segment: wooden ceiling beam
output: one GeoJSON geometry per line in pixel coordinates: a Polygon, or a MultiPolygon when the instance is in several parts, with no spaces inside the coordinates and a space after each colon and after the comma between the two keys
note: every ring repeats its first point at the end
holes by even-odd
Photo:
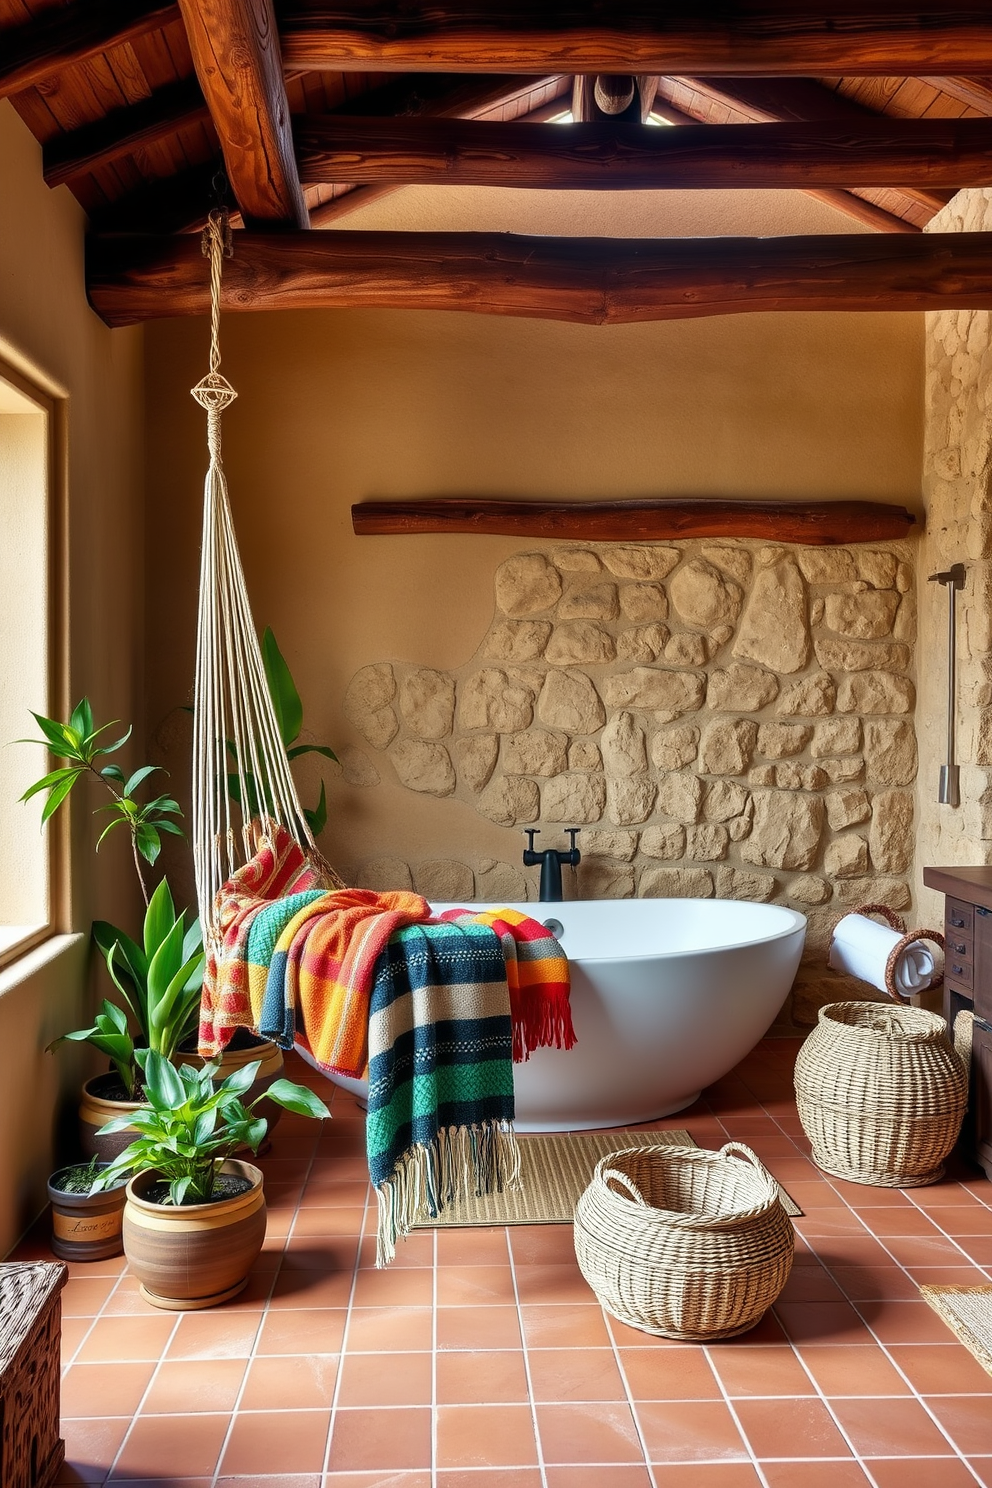
{"type": "Polygon", "coordinates": [[[19,93],[61,70],[79,63],[99,53],[134,40],[150,31],[160,29],[178,18],[178,7],[174,0],[78,0],[72,5],[45,9],[38,17],[21,25],[0,29],[0,98],[19,93]]]}
{"type": "Polygon", "coordinates": [[[987,0],[957,0],[940,8],[896,0],[737,0],[731,7],[721,0],[615,0],[607,7],[598,0],[501,0],[484,5],[481,0],[287,0],[280,8],[284,57],[289,65],[315,70],[534,71],[544,69],[576,74],[607,73],[656,74],[686,73],[775,74],[798,76],[965,74],[992,73],[992,19],[987,0]]]}
{"type": "MultiPolygon", "coordinates": [[[[227,310],[382,308],[467,311],[598,324],[664,320],[774,310],[890,311],[992,308],[992,234],[809,236],[778,238],[689,238],[669,240],[553,237],[484,233],[335,232],[236,233],[234,257],[225,265],[223,303],[227,310]]],[[[118,326],[156,317],[207,314],[209,297],[205,265],[197,238],[94,237],[87,247],[87,287],[91,304],[109,325],[118,326]]]]}
{"type": "Polygon", "coordinates": [[[251,222],[308,228],[309,218],[296,167],[280,47],[272,0],[178,0],[197,75],[221,145],[228,179],[245,219],[251,222]]]}
{"type": "Polygon", "coordinates": [[[801,189],[805,187],[899,187],[909,180],[954,189],[992,185],[992,119],[892,119],[880,116],[852,124],[691,124],[673,130],[602,121],[561,126],[440,119],[363,119],[318,114],[293,121],[300,178],[305,183],[491,186],[556,190],[731,189],[801,189]]]}
{"type": "Polygon", "coordinates": [[[185,127],[205,122],[210,116],[195,77],[158,89],[150,98],[124,108],[116,109],[101,119],[50,139],[43,145],[44,177],[49,187],[55,187],[166,138],[185,127]]]}
{"type": "Polygon", "coordinates": [[[992,80],[983,78],[952,76],[930,76],[921,79],[959,101],[984,113],[992,115],[992,80]]]}

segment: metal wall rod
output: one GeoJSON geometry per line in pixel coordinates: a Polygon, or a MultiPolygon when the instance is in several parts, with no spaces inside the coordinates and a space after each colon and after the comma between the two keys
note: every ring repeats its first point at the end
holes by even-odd
{"type": "Polygon", "coordinates": [[[938,798],[939,803],[957,807],[960,803],[960,771],[956,759],[956,594],[964,587],[965,569],[963,564],[957,562],[947,571],[929,575],[929,582],[936,582],[946,587],[948,592],[948,668],[947,731],[946,763],[940,767],[938,798]]]}

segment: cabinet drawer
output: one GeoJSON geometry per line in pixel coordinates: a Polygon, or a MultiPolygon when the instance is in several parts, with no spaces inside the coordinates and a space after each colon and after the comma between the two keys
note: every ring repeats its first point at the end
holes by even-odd
{"type": "Polygon", "coordinates": [[[956,930],[965,932],[970,936],[974,929],[974,905],[948,897],[946,903],[945,924],[948,935],[956,930]]]}
{"type": "Polygon", "coordinates": [[[974,971],[972,962],[963,958],[955,956],[949,950],[945,962],[945,976],[948,981],[958,987],[971,990],[974,986],[974,971]]]}
{"type": "Polygon", "coordinates": [[[973,965],[975,958],[974,943],[974,937],[968,933],[945,924],[945,945],[947,958],[964,959],[973,965]]]}

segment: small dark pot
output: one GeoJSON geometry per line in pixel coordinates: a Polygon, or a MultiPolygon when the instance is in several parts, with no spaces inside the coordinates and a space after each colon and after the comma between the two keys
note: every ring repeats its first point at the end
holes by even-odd
{"type": "Polygon", "coordinates": [[[132,1102],[106,1098],[100,1094],[101,1082],[113,1084],[113,1076],[99,1075],[83,1083],[79,1112],[81,1149],[86,1157],[98,1157],[101,1162],[110,1162],[124,1150],[138,1134],[133,1127],[102,1136],[98,1134],[101,1127],[113,1118],[139,1110],[143,1102],[132,1102]]]}
{"type": "Polygon", "coordinates": [[[48,1193],[52,1209],[52,1233],[51,1248],[56,1256],[66,1261],[92,1261],[105,1259],[123,1254],[122,1221],[127,1186],[124,1181],[115,1187],[95,1194],[66,1192],[58,1187],[59,1179],[83,1164],[76,1164],[56,1171],[48,1181],[48,1193]]]}

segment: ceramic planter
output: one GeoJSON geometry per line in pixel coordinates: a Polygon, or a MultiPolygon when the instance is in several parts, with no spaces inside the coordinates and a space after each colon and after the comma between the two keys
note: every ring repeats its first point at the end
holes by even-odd
{"type": "Polygon", "coordinates": [[[101,1075],[84,1082],[79,1110],[80,1132],[80,1144],[86,1157],[96,1157],[102,1162],[109,1162],[128,1146],[138,1133],[132,1126],[107,1135],[98,1135],[99,1129],[113,1118],[132,1113],[144,1103],[109,1099],[99,1093],[101,1082],[108,1081],[108,1075],[101,1075]]]}
{"type": "Polygon", "coordinates": [[[169,1310],[197,1310],[215,1306],[237,1295],[246,1286],[249,1272],[261,1249],[266,1229],[266,1212],[261,1171],[249,1163],[232,1158],[223,1165],[222,1172],[247,1178],[252,1186],[243,1193],[211,1203],[176,1206],[152,1202],[147,1194],[161,1180],[154,1170],[138,1174],[128,1182],[123,1224],[124,1249],[131,1269],[138,1279],[142,1296],[152,1305],[169,1310]]]}
{"type": "MultiPolygon", "coordinates": [[[[278,1079],[284,1076],[284,1053],[275,1043],[238,1028],[231,1042],[220,1056],[220,1067],[217,1080],[221,1081],[245,1065],[257,1060],[261,1062],[256,1079],[242,1098],[246,1104],[250,1104],[278,1079]]],[[[261,1150],[267,1151],[271,1134],[283,1113],[283,1108],[270,1101],[264,1100],[254,1113],[267,1120],[268,1134],[261,1150]]],[[[196,1051],[194,1039],[189,1047],[183,1045],[172,1061],[178,1066],[185,1062],[200,1068],[206,1062],[196,1051]]]]}
{"type": "Polygon", "coordinates": [[[75,1164],[56,1171],[48,1181],[48,1194],[52,1210],[52,1232],[51,1247],[55,1255],[66,1261],[95,1261],[119,1255],[123,1252],[122,1233],[122,1220],[127,1188],[123,1182],[111,1189],[94,1194],[67,1192],[58,1186],[60,1180],[80,1164],[75,1164]]]}

